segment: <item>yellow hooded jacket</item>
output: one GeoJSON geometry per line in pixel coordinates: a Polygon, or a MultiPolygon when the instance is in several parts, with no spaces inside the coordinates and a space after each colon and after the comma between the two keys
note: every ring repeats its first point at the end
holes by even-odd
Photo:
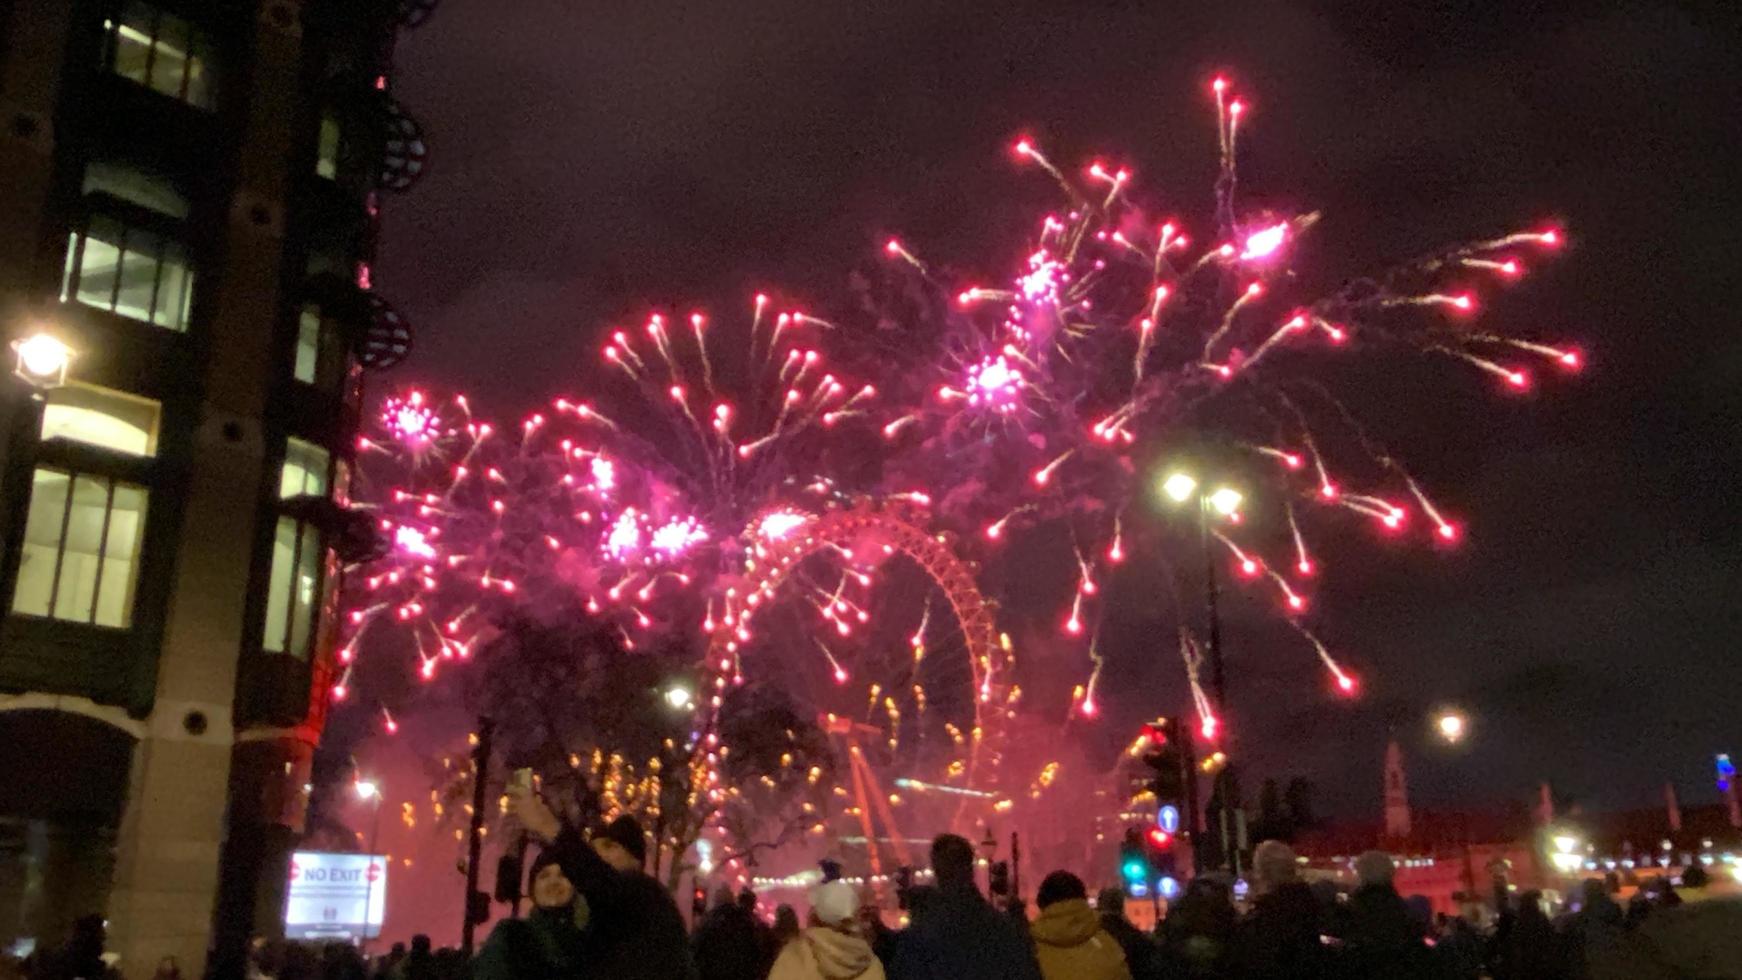
{"type": "Polygon", "coordinates": [[[1132,980],[1121,946],[1102,928],[1098,914],[1082,898],[1054,902],[1044,909],[1030,927],[1044,980],[1132,980]]]}

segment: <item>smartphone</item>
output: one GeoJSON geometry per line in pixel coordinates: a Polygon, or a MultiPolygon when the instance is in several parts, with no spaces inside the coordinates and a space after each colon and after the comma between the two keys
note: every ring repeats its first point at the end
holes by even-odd
{"type": "Polygon", "coordinates": [[[533,768],[528,767],[515,770],[512,774],[510,780],[510,787],[524,790],[530,792],[533,787],[533,768]]]}

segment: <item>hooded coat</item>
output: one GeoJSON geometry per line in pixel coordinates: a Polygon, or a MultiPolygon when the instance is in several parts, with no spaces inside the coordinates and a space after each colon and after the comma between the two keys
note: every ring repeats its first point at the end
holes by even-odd
{"type": "Polygon", "coordinates": [[[864,938],[825,927],[817,926],[806,930],[782,950],[768,975],[768,980],[886,980],[883,967],[864,938]]]}
{"type": "Polygon", "coordinates": [[[1030,926],[1030,933],[1044,980],[1132,980],[1121,946],[1104,928],[1098,915],[1084,899],[1068,899],[1048,904],[1030,926]]]}

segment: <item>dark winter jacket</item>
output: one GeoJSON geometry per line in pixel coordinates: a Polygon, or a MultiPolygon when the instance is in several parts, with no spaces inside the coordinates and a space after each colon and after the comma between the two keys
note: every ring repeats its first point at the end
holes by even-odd
{"type": "Polygon", "coordinates": [[[1012,921],[987,902],[972,885],[939,888],[915,907],[913,924],[900,935],[889,974],[892,980],[1040,980],[1040,971],[1030,947],[1012,921]]]}
{"type": "Polygon", "coordinates": [[[1134,980],[1158,980],[1163,976],[1160,947],[1121,914],[1102,912],[1100,916],[1103,928],[1122,948],[1129,969],[1134,980]]]}
{"type": "Polygon", "coordinates": [[[535,909],[527,918],[502,920],[492,931],[473,963],[471,973],[472,980],[568,980],[595,975],[587,969],[590,958],[582,930],[576,923],[575,907],[570,905],[557,909],[535,909]]]}
{"type": "Polygon", "coordinates": [[[1424,932],[1395,888],[1389,885],[1363,885],[1351,894],[1346,913],[1343,939],[1345,943],[1345,968],[1349,976],[1358,980],[1385,978],[1399,980],[1430,980],[1438,974],[1430,952],[1424,941],[1424,932]]]}
{"type": "Polygon", "coordinates": [[[589,911],[587,941],[590,957],[587,973],[612,980],[693,980],[696,976],[685,926],[671,895],[652,878],[640,871],[620,872],[603,861],[574,828],[565,826],[551,848],[565,875],[586,900],[589,911]]]}
{"type": "Polygon", "coordinates": [[[693,939],[694,960],[701,980],[759,980],[766,975],[772,960],[767,954],[767,948],[753,914],[735,903],[719,904],[707,913],[696,930],[693,939]]]}
{"type": "Polygon", "coordinates": [[[1332,954],[1322,939],[1324,914],[1308,885],[1294,881],[1256,899],[1251,910],[1237,927],[1230,952],[1235,975],[1250,980],[1318,980],[1334,976],[1332,954]]]}

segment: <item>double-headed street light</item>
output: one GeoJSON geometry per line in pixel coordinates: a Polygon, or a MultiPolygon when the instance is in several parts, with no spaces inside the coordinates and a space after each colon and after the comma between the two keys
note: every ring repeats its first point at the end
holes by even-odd
{"type": "Polygon", "coordinates": [[[1161,489],[1166,496],[1176,504],[1184,504],[1196,498],[1212,511],[1222,517],[1229,517],[1236,513],[1244,498],[1240,491],[1228,486],[1219,486],[1206,494],[1199,495],[1200,484],[1194,476],[1181,471],[1176,471],[1169,474],[1162,482],[1161,489]]]}
{"type": "MultiPolygon", "coordinates": [[[[1227,699],[1225,667],[1223,661],[1218,603],[1219,594],[1214,553],[1210,540],[1212,519],[1234,519],[1244,498],[1240,491],[1228,485],[1205,486],[1195,475],[1183,470],[1172,470],[1160,481],[1161,494],[1176,507],[1197,503],[1200,541],[1206,570],[1207,651],[1211,674],[1212,700],[1216,715],[1225,714],[1227,699]]],[[[1235,786],[1232,766],[1226,764],[1226,756],[1217,751],[1209,759],[1221,756],[1214,773],[1222,805],[1221,838],[1230,869],[1238,876],[1241,863],[1235,845],[1237,833],[1228,823],[1228,814],[1234,803],[1235,786]]],[[[1212,736],[1215,731],[1206,724],[1205,736],[1212,736]]],[[[1193,824],[1195,828],[1198,818],[1194,804],[1193,824]]],[[[1195,856],[1201,859],[1201,852],[1194,846],[1195,856]]]]}
{"type": "Polygon", "coordinates": [[[1225,712],[1226,680],[1222,659],[1218,605],[1219,593],[1214,555],[1210,542],[1210,526],[1212,518],[1229,519],[1236,515],[1244,498],[1240,491],[1230,486],[1220,485],[1208,489],[1196,476],[1182,470],[1173,470],[1161,481],[1160,488],[1163,495],[1175,505],[1185,505],[1197,501],[1200,536],[1206,568],[1206,598],[1208,617],[1208,649],[1215,706],[1218,713],[1225,712]]]}

